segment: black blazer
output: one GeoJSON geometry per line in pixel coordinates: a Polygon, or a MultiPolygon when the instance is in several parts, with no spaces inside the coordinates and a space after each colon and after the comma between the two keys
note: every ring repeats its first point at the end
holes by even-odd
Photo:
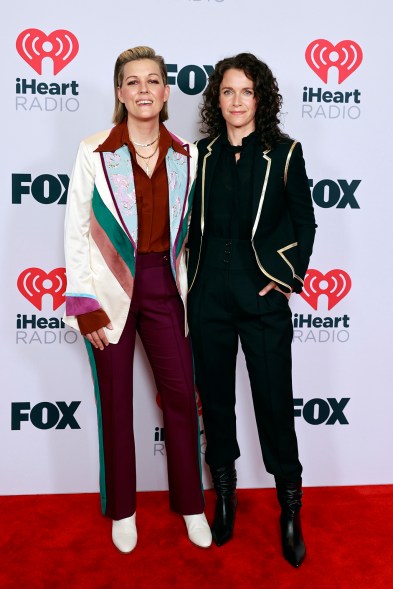
{"type": "MultiPolygon", "coordinates": [[[[254,165],[253,192],[253,228],[250,238],[258,265],[262,273],[270,280],[275,281],[280,288],[287,292],[301,292],[313,245],[316,227],[312,200],[302,152],[301,144],[295,141],[284,139],[271,150],[260,149],[260,165],[254,165]]],[[[207,138],[197,142],[199,154],[197,176],[188,242],[189,255],[188,270],[189,290],[191,290],[197,277],[203,242],[206,215],[209,204],[210,189],[215,168],[220,151],[215,139],[207,138]]]]}

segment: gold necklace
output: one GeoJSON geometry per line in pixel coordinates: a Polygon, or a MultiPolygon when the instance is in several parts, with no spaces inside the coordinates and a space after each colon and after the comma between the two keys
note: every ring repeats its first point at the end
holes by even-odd
{"type": "Polygon", "coordinates": [[[136,155],[145,160],[147,160],[146,163],[146,167],[145,171],[148,176],[150,177],[150,173],[149,164],[150,159],[155,155],[158,149],[159,145],[158,143],[153,153],[148,156],[144,156],[140,154],[135,150],[136,155]]]}
{"type": "Polygon", "coordinates": [[[136,142],[131,139],[131,142],[135,145],[139,147],[148,147],[154,144],[160,137],[160,132],[157,137],[151,142],[146,144],[136,142]]]}

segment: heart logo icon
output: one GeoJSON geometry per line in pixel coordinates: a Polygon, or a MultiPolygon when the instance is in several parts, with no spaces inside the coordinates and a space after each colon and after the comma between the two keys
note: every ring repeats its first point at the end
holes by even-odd
{"type": "Polygon", "coordinates": [[[352,284],[349,274],[343,270],[339,269],[334,269],[324,274],[315,269],[309,269],[306,274],[303,289],[301,293],[302,298],[313,308],[316,310],[318,309],[318,299],[321,294],[327,295],[328,301],[328,310],[330,310],[335,306],[347,295],[351,288],[352,284]]]}
{"type": "Polygon", "coordinates": [[[78,53],[79,47],[78,41],[74,34],[69,31],[63,29],[55,30],[47,36],[42,30],[32,28],[27,29],[20,33],[16,41],[16,48],[20,56],[40,75],[42,74],[42,63],[43,59],[48,57],[52,59],[54,66],[54,75],[56,75],[72,61],[78,53]]]}
{"type": "Polygon", "coordinates": [[[328,72],[331,67],[336,67],[339,73],[338,82],[340,84],[351,75],[361,65],[363,58],[363,53],[361,48],[355,41],[349,40],[344,40],[335,45],[324,39],[318,39],[311,42],[306,49],[305,56],[307,62],[310,67],[326,85],[328,78],[328,72]]]}
{"type": "Polygon", "coordinates": [[[51,294],[53,301],[53,310],[55,310],[65,302],[66,278],[66,273],[65,268],[56,268],[48,273],[39,268],[34,267],[24,270],[19,276],[17,282],[17,286],[21,294],[40,311],[42,310],[42,299],[45,294],[51,294]]]}

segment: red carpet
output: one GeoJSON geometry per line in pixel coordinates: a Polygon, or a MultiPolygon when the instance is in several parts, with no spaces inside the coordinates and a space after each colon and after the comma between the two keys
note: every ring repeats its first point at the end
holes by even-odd
{"type": "MultiPolygon", "coordinates": [[[[138,544],[134,552],[128,555],[120,554],[111,543],[111,522],[100,515],[98,494],[1,497],[0,578],[0,589],[82,588],[107,589],[117,588],[138,589],[234,589],[238,588],[297,589],[390,589],[393,585],[393,485],[360,487],[306,488],[304,493],[303,526],[308,552],[305,562],[297,571],[281,558],[278,530],[278,507],[273,489],[239,490],[239,506],[234,540],[226,545],[205,550],[195,547],[188,541],[183,520],[169,511],[166,492],[139,493],[137,510],[138,544]]],[[[214,497],[212,491],[206,491],[206,515],[211,519],[214,497]]]]}

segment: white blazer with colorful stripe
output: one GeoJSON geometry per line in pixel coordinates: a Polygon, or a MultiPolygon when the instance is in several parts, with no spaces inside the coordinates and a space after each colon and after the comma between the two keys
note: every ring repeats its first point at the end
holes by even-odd
{"type": "MultiPolygon", "coordinates": [[[[110,318],[114,330],[105,330],[109,343],[118,343],[126,322],[132,297],[138,236],[138,221],[133,173],[128,147],[124,146],[114,152],[95,152],[96,148],[103,143],[110,133],[110,129],[88,138],[81,142],[70,180],[65,222],[65,250],[67,281],[65,323],[78,330],[77,315],[102,308],[110,318]],[[126,210],[120,205],[126,195],[129,205],[126,210]]],[[[174,136],[175,141],[182,145],[191,157],[186,157],[170,147],[165,158],[168,178],[170,227],[170,264],[185,311],[185,334],[188,333],[186,312],[187,278],[185,248],[188,232],[198,157],[197,146],[174,136]]]]}

